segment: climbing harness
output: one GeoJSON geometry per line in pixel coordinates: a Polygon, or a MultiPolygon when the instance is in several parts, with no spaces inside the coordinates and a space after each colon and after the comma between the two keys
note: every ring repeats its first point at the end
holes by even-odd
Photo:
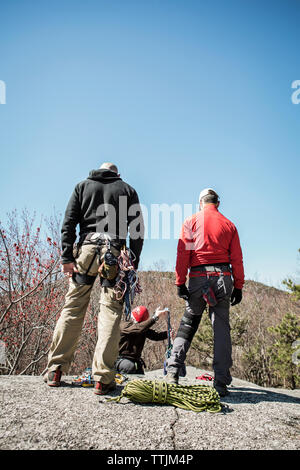
{"type": "Polygon", "coordinates": [[[231,276],[231,271],[210,271],[208,270],[204,271],[195,267],[194,269],[192,268],[189,274],[189,277],[206,277],[206,281],[202,288],[202,296],[209,306],[215,306],[218,302],[215,296],[215,294],[210,284],[210,277],[216,276],[220,278],[221,277],[223,281],[223,286],[226,293],[226,288],[224,278],[224,276],[231,276]]]}
{"type": "Polygon", "coordinates": [[[198,385],[184,386],[173,384],[169,384],[165,381],[135,380],[131,380],[124,388],[118,397],[107,399],[108,402],[114,401],[119,403],[123,396],[136,403],[152,403],[170,405],[187,410],[198,412],[206,411],[214,413],[221,411],[220,397],[217,391],[211,386],[207,384],[203,385],[198,385]]]}
{"type": "Polygon", "coordinates": [[[109,281],[113,281],[117,277],[118,269],[118,257],[112,251],[112,245],[118,252],[121,247],[121,241],[113,241],[110,235],[105,233],[94,233],[90,238],[90,242],[96,243],[96,255],[98,255],[99,265],[98,272],[102,279],[105,279],[109,281]],[[103,247],[106,247],[104,252],[103,247]]]}
{"type": "Polygon", "coordinates": [[[124,298],[125,308],[125,320],[128,321],[130,317],[131,311],[131,306],[133,302],[135,295],[141,293],[142,291],[137,273],[134,266],[134,262],[136,258],[132,251],[124,246],[121,250],[120,254],[118,258],[118,263],[119,269],[114,288],[114,292],[116,296],[116,299],[120,301],[124,298]]]}
{"type": "MultiPolygon", "coordinates": [[[[81,285],[93,285],[96,277],[88,274],[97,256],[99,259],[99,265],[98,272],[101,278],[101,284],[107,282],[109,286],[114,288],[114,292],[118,301],[124,299],[125,307],[125,317],[127,321],[130,316],[132,303],[136,294],[142,291],[137,273],[135,269],[134,264],[136,257],[130,248],[126,248],[126,240],[113,239],[111,235],[107,233],[94,232],[90,232],[83,238],[82,245],[92,244],[96,246],[94,254],[85,273],[81,274],[77,272],[73,274],[74,281],[81,285]],[[120,254],[116,256],[112,251],[112,247],[120,254]],[[103,247],[107,248],[104,253],[103,247]]],[[[79,246],[77,246],[77,255],[79,251],[79,246]]]]}
{"type": "Polygon", "coordinates": [[[91,267],[97,255],[97,252],[95,252],[94,256],[93,256],[87,269],[85,273],[82,274],[78,272],[73,272],[72,277],[75,282],[80,285],[90,285],[92,286],[95,280],[95,276],[93,276],[88,274],[91,267]]]}
{"type": "Polygon", "coordinates": [[[101,277],[102,278],[111,281],[115,279],[117,275],[118,265],[118,258],[111,252],[111,247],[113,247],[119,252],[124,243],[119,240],[113,240],[109,234],[97,232],[89,232],[84,238],[76,247],[74,250],[78,257],[80,245],[95,245],[95,250],[88,267],[85,273],[74,272],[72,277],[75,282],[80,285],[90,285],[92,286],[97,276],[88,274],[97,256],[99,259],[99,266],[98,271],[101,277]],[[107,247],[105,252],[103,255],[103,247],[107,247]]]}
{"type": "MultiPolygon", "coordinates": [[[[111,252],[110,243],[108,240],[107,245],[107,250],[104,255],[103,260],[98,269],[98,272],[102,278],[107,279],[110,281],[114,280],[116,278],[118,270],[118,258],[111,252]]],[[[98,249],[100,252],[99,248],[98,249]]]]}
{"type": "Polygon", "coordinates": [[[214,306],[217,304],[217,300],[215,296],[215,294],[210,284],[210,283],[208,276],[205,284],[202,289],[202,296],[209,306],[214,306]]]}
{"type": "MultiPolygon", "coordinates": [[[[167,360],[170,358],[173,346],[172,335],[171,336],[172,329],[170,319],[170,313],[169,309],[166,309],[168,313],[167,318],[167,327],[168,339],[168,343],[165,355],[164,368],[164,375],[167,375],[167,360]]],[[[186,375],[186,368],[184,363],[179,370],[179,376],[181,377],[185,377],[186,375]]]]}

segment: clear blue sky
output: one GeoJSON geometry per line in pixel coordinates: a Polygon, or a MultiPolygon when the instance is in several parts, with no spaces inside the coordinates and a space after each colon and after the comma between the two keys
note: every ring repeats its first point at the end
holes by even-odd
{"type": "MultiPolygon", "coordinates": [[[[6,211],[26,207],[48,216],[55,209],[63,213],[74,186],[104,161],[113,161],[118,165],[122,177],[138,191],[141,202],[148,207],[153,203],[196,204],[200,189],[214,187],[221,197],[220,211],[234,222],[239,230],[244,256],[246,277],[279,286],[281,279],[298,271],[297,251],[300,246],[299,190],[300,106],[291,103],[292,82],[300,78],[299,52],[300,34],[300,2],[296,0],[233,0],[208,2],[200,0],[113,0],[61,1],[2,0],[0,15],[0,79],[6,82],[6,104],[0,104],[0,153],[1,157],[0,190],[1,203],[0,218],[4,223],[6,211]]],[[[170,270],[174,268],[176,256],[176,236],[170,240],[146,240],[141,261],[145,269],[162,258],[170,270]]]]}

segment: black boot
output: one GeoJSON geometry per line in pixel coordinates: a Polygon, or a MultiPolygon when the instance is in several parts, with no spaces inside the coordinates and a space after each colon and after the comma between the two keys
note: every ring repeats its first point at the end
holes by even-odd
{"type": "Polygon", "coordinates": [[[229,393],[226,385],[220,382],[215,380],[213,384],[214,387],[220,396],[220,397],[224,397],[225,396],[229,393]]]}

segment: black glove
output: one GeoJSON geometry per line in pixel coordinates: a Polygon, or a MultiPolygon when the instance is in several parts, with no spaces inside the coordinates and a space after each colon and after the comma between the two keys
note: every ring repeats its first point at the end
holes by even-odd
{"type": "Polygon", "coordinates": [[[185,284],[183,284],[178,286],[177,287],[177,293],[179,297],[185,300],[188,300],[190,295],[188,290],[185,284]]]}
{"type": "Polygon", "coordinates": [[[234,288],[231,297],[231,305],[233,306],[241,302],[242,298],[242,290],[240,289],[234,288]]]}

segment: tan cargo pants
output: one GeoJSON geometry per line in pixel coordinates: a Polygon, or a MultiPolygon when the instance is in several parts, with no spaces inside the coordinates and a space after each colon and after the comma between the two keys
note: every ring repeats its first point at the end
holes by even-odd
{"type": "MultiPolygon", "coordinates": [[[[63,373],[67,374],[69,368],[74,356],[83,325],[85,315],[89,302],[93,285],[79,285],[71,278],[69,282],[69,289],[66,295],[65,304],[55,328],[53,338],[48,357],[48,372],[56,369],[60,366],[63,373]]],[[[100,307],[98,317],[98,337],[93,359],[92,370],[94,380],[107,384],[111,382],[115,376],[114,364],[118,356],[120,336],[120,330],[119,326],[123,309],[123,301],[117,300],[112,288],[106,287],[102,287],[100,299],[100,307]]],[[[81,246],[76,262],[77,269],[80,274],[85,274],[93,258],[96,249],[95,245],[90,244],[81,246]]],[[[99,262],[97,256],[94,260],[87,274],[97,277],[98,273],[99,262]]],[[[111,247],[112,253],[117,256],[120,255],[118,251],[111,247]]],[[[105,254],[106,248],[103,247],[101,257],[105,254]]]]}

